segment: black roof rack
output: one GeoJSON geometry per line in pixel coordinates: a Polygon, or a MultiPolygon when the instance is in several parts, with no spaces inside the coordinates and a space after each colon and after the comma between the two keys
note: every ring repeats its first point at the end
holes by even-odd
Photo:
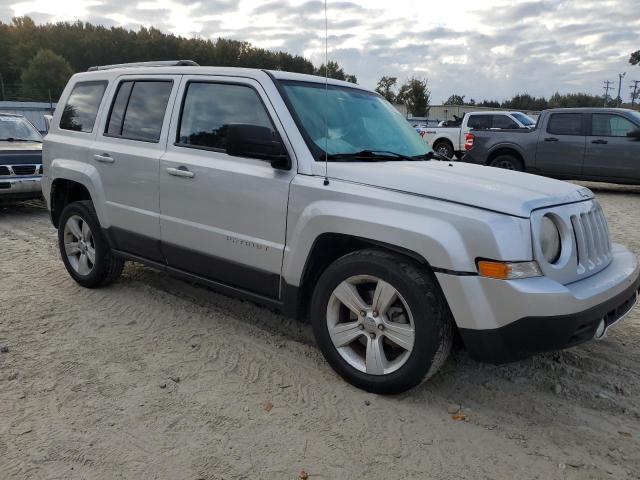
{"type": "Polygon", "coordinates": [[[93,66],[88,68],[87,71],[93,71],[106,70],[120,68],[152,67],[181,66],[199,66],[199,64],[192,60],[171,60],[167,61],[158,61],[140,62],[116,64],[100,66],[93,66]]]}

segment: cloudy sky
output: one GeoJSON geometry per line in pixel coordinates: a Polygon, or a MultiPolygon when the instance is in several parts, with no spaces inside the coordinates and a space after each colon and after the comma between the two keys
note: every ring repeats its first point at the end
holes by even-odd
{"type": "MultiPolygon", "coordinates": [[[[627,99],[630,80],[640,79],[640,67],[627,64],[630,52],[640,49],[640,0],[449,0],[445,1],[383,0],[328,1],[329,35],[329,58],[337,61],[363,85],[373,88],[381,75],[396,76],[403,80],[412,74],[428,78],[434,103],[444,100],[453,92],[477,99],[505,99],[519,92],[548,96],[554,92],[583,91],[601,95],[603,80],[614,80],[617,89],[618,72],[628,72],[623,84],[623,95],[627,99]]],[[[252,0],[204,0],[197,2],[182,0],[35,0],[28,1],[0,0],[0,20],[5,21],[16,15],[28,15],[38,22],[82,19],[95,23],[128,27],[151,26],[183,36],[209,38],[225,37],[249,41],[258,46],[304,55],[318,65],[324,61],[324,24],[323,1],[313,0],[264,1],[252,0]]]]}

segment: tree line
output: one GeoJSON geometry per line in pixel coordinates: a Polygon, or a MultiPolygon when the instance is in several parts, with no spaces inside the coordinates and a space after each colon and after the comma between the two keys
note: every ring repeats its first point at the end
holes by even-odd
{"type": "Polygon", "coordinates": [[[37,24],[29,17],[16,17],[9,23],[0,23],[0,100],[57,100],[72,73],[88,70],[89,66],[132,62],[179,59],[191,59],[202,65],[273,69],[324,76],[325,69],[329,77],[356,83],[356,77],[345,72],[338,63],[331,61],[316,68],[307,58],[281,51],[274,51],[254,46],[248,42],[219,38],[215,40],[196,38],[187,38],[166,33],[152,27],[133,30],[117,27],[106,27],[85,22],[65,22],[37,24]]]}

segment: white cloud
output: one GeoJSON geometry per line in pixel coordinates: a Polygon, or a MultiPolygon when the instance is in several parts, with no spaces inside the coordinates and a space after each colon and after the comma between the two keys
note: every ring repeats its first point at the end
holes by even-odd
{"type": "MultiPolygon", "coordinates": [[[[615,79],[618,72],[637,70],[634,78],[640,78],[640,69],[626,63],[630,53],[640,48],[640,21],[636,0],[496,0],[481,2],[474,0],[450,0],[446,2],[426,2],[422,0],[328,0],[330,58],[339,61],[345,70],[356,75],[364,86],[373,87],[381,75],[404,77],[417,75],[429,78],[434,101],[441,101],[454,92],[478,99],[487,98],[503,99],[520,92],[549,96],[556,91],[584,91],[599,94],[603,79],[615,79]]],[[[202,0],[194,3],[184,0],[145,0],[126,3],[115,0],[37,0],[14,3],[0,9],[0,19],[7,22],[10,15],[33,15],[36,19],[101,21],[132,28],[152,25],[175,34],[207,38],[228,37],[248,41],[265,48],[280,49],[307,56],[318,66],[324,59],[324,20],[322,0],[202,0]]]]}

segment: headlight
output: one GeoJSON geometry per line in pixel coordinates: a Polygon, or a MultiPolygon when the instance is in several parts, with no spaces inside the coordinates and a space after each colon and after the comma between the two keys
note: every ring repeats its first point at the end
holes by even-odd
{"type": "Polygon", "coordinates": [[[561,253],[561,246],[560,233],[554,221],[546,214],[542,219],[540,225],[540,246],[544,257],[548,263],[553,264],[557,262],[561,253]]]}

